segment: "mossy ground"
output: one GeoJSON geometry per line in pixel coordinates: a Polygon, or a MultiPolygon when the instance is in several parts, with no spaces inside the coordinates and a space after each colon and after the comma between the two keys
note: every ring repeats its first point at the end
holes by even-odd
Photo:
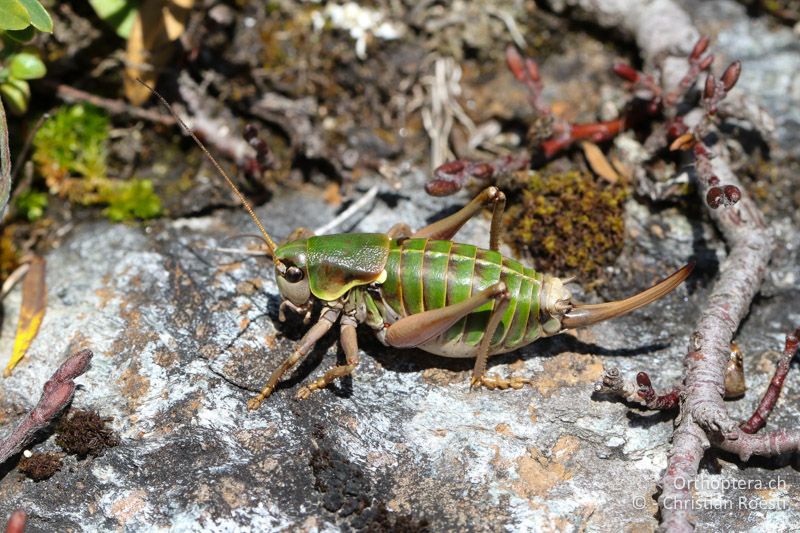
{"type": "Polygon", "coordinates": [[[537,269],[559,275],[598,276],[604,267],[613,263],[621,251],[624,243],[623,203],[627,195],[624,185],[608,183],[587,173],[576,171],[553,173],[531,171],[521,181],[523,185],[519,197],[509,209],[506,218],[507,238],[519,253],[531,254],[537,269]]]}
{"type": "Polygon", "coordinates": [[[56,442],[66,453],[76,455],[80,458],[84,458],[89,455],[98,456],[107,448],[119,445],[120,440],[117,434],[107,424],[111,419],[101,417],[97,412],[77,409],[73,409],[70,413],[61,420],[56,429],[56,442]]]}

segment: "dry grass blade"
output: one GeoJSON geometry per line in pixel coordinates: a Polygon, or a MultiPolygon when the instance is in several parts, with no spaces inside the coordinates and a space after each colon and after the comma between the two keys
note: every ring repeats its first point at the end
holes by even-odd
{"type": "Polygon", "coordinates": [[[14,367],[21,361],[37,334],[44,315],[46,304],[46,286],[45,277],[46,263],[44,259],[38,256],[34,256],[30,263],[28,271],[23,282],[22,291],[22,301],[13,350],[11,358],[4,371],[4,377],[10,376],[14,367]]]}
{"type": "Polygon", "coordinates": [[[143,0],[133,24],[127,43],[124,88],[127,99],[134,105],[140,105],[150,97],[150,91],[135,81],[141,79],[151,86],[155,85],[160,71],[170,60],[173,54],[173,42],[185,32],[185,24],[194,2],[193,0],[143,0]]]}
{"type": "Polygon", "coordinates": [[[620,176],[610,163],[598,146],[596,144],[586,141],[582,141],[581,147],[589,165],[594,173],[610,183],[614,184],[620,181],[620,176]]]}

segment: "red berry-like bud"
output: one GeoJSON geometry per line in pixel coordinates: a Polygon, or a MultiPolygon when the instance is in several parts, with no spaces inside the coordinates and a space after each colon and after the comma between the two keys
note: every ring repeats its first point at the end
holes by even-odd
{"type": "Polygon", "coordinates": [[[712,175],[712,176],[708,178],[708,184],[712,186],[717,185],[718,185],[720,181],[718,177],[716,175],[712,175]]]}
{"type": "Polygon", "coordinates": [[[676,139],[688,131],[688,127],[684,123],[681,117],[676,117],[670,124],[668,128],[668,137],[671,141],[676,139]]]}
{"type": "Polygon", "coordinates": [[[737,203],[741,198],[741,192],[739,188],[733,185],[727,185],[723,187],[723,192],[726,203],[726,205],[733,205],[737,203]]]}
{"type": "Polygon", "coordinates": [[[715,77],[710,73],[706,79],[704,91],[704,99],[710,100],[714,97],[716,90],[716,82],[715,77]]]}
{"type": "Polygon", "coordinates": [[[527,58],[525,63],[529,77],[537,83],[540,79],[539,71],[537,63],[533,59],[527,58]]]}
{"type": "Polygon", "coordinates": [[[709,38],[706,36],[701,36],[695,45],[690,55],[690,59],[695,60],[699,59],[702,54],[706,51],[710,42],[709,38]]]}
{"type": "Polygon", "coordinates": [[[618,76],[623,79],[633,83],[637,82],[639,79],[639,74],[634,68],[627,64],[623,63],[616,63],[612,68],[613,72],[618,76]]]}
{"type": "Polygon", "coordinates": [[[638,386],[643,387],[651,387],[652,385],[649,376],[646,372],[639,372],[636,377],[636,381],[638,386]]]}
{"type": "Polygon", "coordinates": [[[510,44],[506,49],[506,62],[509,69],[514,76],[519,81],[523,81],[525,77],[525,68],[523,63],[523,59],[516,47],[510,44]]]}
{"type": "Polygon", "coordinates": [[[494,173],[494,169],[493,166],[487,163],[479,163],[474,165],[470,172],[475,178],[482,179],[488,179],[492,177],[494,173]]]}
{"type": "Polygon", "coordinates": [[[257,137],[258,133],[258,129],[255,125],[251,123],[246,123],[244,129],[243,136],[246,141],[250,142],[257,137]]]}
{"type": "Polygon", "coordinates": [[[435,179],[425,184],[425,190],[429,195],[437,197],[447,196],[457,193],[461,188],[461,184],[459,180],[451,179],[435,179]]]}
{"type": "Polygon", "coordinates": [[[738,80],[741,72],[741,61],[737,60],[729,65],[723,74],[721,80],[726,91],[730,91],[734,87],[738,80]]]}
{"type": "Polygon", "coordinates": [[[706,70],[710,67],[713,62],[715,58],[713,54],[706,56],[698,65],[698,66],[701,71],[706,70]]]}
{"type": "Polygon", "coordinates": [[[452,175],[461,173],[466,167],[466,162],[459,160],[453,160],[445,163],[441,165],[434,170],[434,175],[437,177],[452,175]]]}
{"type": "Polygon", "coordinates": [[[710,188],[707,193],[706,200],[709,207],[713,209],[717,209],[721,205],[723,201],[723,190],[719,187],[714,186],[710,188]]]}

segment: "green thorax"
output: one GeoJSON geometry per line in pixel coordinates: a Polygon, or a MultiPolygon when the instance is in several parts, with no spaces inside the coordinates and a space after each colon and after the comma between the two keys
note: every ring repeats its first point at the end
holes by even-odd
{"type": "Polygon", "coordinates": [[[289,264],[304,268],[307,272],[311,293],[320,300],[330,301],[338,299],[354,287],[381,281],[388,256],[390,240],[386,234],[337,234],[318,236],[296,240],[278,247],[275,252],[276,258],[289,264]]]}

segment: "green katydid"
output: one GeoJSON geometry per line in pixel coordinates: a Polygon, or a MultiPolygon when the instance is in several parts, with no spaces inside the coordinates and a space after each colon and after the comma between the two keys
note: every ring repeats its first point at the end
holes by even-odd
{"type": "Polygon", "coordinates": [[[289,356],[281,362],[259,394],[247,403],[254,410],[272,393],[286,372],[300,362],[338,321],[340,329],[340,341],[346,361],[296,392],[300,399],[353,372],[360,360],[355,328],[366,323],[384,345],[399,348],[416,348],[445,357],[476,358],[470,385],[493,389],[520,388],[531,379],[520,377],[505,378],[486,374],[487,357],[515,350],[542,338],[626,314],[668,294],[687,278],[694,267],[690,263],[645,291],[623,300],[598,304],[574,303],[563,279],[536,271],[498,252],[505,195],[495,187],[488,187],[460,211],[414,232],[404,224],[397,224],[385,234],[341,234],[314,236],[309,230],[298,229],[283,243],[277,246],[237,187],[191,130],[180,119],[161,96],[154,92],[198,145],[234,191],[262,233],[267,253],[272,259],[280,297],[279,320],[284,321],[287,309],[302,315],[307,324],[317,303],[323,305],[319,316],[289,356]],[[493,211],[489,250],[450,241],[467,221],[491,205],[493,211]]]}

